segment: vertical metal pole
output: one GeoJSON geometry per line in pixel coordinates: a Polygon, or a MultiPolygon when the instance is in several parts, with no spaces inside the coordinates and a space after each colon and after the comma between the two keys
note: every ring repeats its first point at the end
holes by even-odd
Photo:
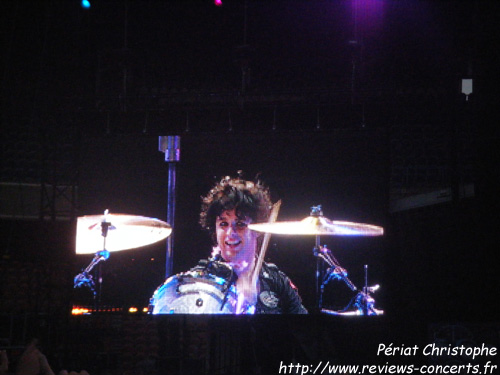
{"type": "Polygon", "coordinates": [[[319,255],[321,250],[320,246],[320,239],[319,235],[316,235],[315,240],[315,246],[314,251],[316,258],[316,304],[319,312],[321,312],[322,306],[322,295],[321,286],[323,277],[322,266],[322,261],[319,255]]]}
{"type": "MultiPolygon", "coordinates": [[[[167,212],[167,221],[174,229],[175,209],[176,180],[176,166],[175,162],[168,162],[168,189],[167,212]]],[[[166,264],[165,262],[165,274],[166,278],[172,274],[173,262],[173,238],[174,232],[167,238],[166,264]]]]}
{"type": "Polygon", "coordinates": [[[165,278],[169,277],[172,273],[173,266],[174,242],[174,237],[175,227],[174,223],[175,215],[176,189],[176,164],[180,159],[180,136],[159,136],[159,151],[164,152],[165,154],[165,160],[168,164],[168,185],[167,208],[167,222],[169,223],[173,230],[172,234],[167,239],[166,259],[165,268],[165,278]]]}

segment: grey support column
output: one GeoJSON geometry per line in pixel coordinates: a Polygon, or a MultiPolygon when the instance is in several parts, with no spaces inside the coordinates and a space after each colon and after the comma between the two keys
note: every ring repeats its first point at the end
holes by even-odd
{"type": "Polygon", "coordinates": [[[168,186],[167,209],[167,221],[172,228],[172,234],[167,239],[165,274],[166,278],[172,274],[173,264],[173,255],[174,251],[173,247],[174,241],[175,225],[174,221],[175,217],[176,187],[176,166],[180,159],[180,136],[159,136],[159,151],[164,152],[165,154],[165,160],[168,164],[168,186]]]}

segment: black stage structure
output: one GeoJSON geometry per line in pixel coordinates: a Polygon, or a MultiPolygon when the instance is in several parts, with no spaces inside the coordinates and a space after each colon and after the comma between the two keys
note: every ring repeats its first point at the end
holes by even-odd
{"type": "MultiPolygon", "coordinates": [[[[380,343],[409,346],[499,346],[496,260],[498,217],[498,132],[495,94],[499,5],[493,2],[301,1],[282,2],[224,1],[221,7],[212,2],[144,1],[91,1],[91,8],[81,8],[80,1],[2,2],[2,119],[0,293],[0,346],[10,355],[12,373],[28,338],[38,336],[54,369],[87,370],[92,374],[123,373],[236,374],[277,373],[283,364],[453,364],[483,365],[490,357],[473,360],[466,356],[382,356],[376,354],[380,343]],[[299,220],[309,215],[312,206],[321,205],[326,218],[383,225],[385,236],[370,238],[322,237],[357,286],[364,283],[364,265],[368,265],[370,283],[382,286],[373,296],[384,315],[349,317],[315,312],[315,278],[314,237],[272,235],[267,257],[291,277],[312,314],[305,316],[153,316],[141,311],[165,276],[166,241],[136,249],[116,252],[103,264],[99,311],[86,315],[71,315],[72,308],[96,306],[88,288],[73,288],[73,278],[92,258],[75,254],[76,218],[109,212],[167,219],[169,166],[158,146],[159,136],[180,137],[180,159],[176,165],[175,223],[173,241],[173,273],[185,271],[210,253],[210,239],[198,226],[200,199],[217,178],[243,170],[247,179],[259,174],[282,204],[278,220],[299,220]]],[[[336,280],[325,287],[324,305],[336,311],[345,306],[353,295],[345,285],[336,280]]]]}

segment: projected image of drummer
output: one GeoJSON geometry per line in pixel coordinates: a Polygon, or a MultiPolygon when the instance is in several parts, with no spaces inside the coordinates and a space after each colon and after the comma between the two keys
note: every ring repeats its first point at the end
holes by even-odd
{"type": "Polygon", "coordinates": [[[203,199],[200,220],[201,226],[211,234],[214,245],[210,259],[199,261],[198,265],[189,271],[170,277],[155,292],[151,300],[151,307],[153,314],[305,314],[307,312],[296,289],[288,277],[273,264],[268,264],[263,261],[269,239],[268,234],[263,234],[249,229],[249,224],[275,221],[280,207],[280,202],[272,204],[269,189],[260,181],[245,181],[241,175],[235,178],[226,177],[216,184],[203,199]]]}

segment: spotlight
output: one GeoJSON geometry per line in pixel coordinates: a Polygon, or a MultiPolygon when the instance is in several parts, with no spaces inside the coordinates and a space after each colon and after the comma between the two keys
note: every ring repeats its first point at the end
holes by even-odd
{"type": "Polygon", "coordinates": [[[222,6],[223,4],[222,5],[222,0],[214,0],[214,4],[217,6],[222,6]]]}
{"type": "Polygon", "coordinates": [[[82,7],[87,9],[90,8],[91,4],[90,4],[89,0],[81,0],[81,5],[82,7]]]}

